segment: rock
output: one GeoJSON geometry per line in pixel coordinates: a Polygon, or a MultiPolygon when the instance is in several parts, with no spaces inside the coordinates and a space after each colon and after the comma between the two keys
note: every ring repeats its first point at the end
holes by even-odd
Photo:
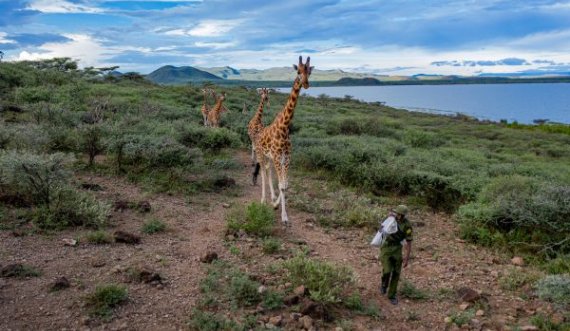
{"type": "Polygon", "coordinates": [[[204,255],[204,256],[200,258],[200,261],[204,263],[212,263],[213,261],[218,259],[218,254],[215,252],[209,252],[204,255]]]}
{"type": "Polygon", "coordinates": [[[274,316],[269,319],[269,323],[274,325],[275,326],[281,326],[281,325],[283,321],[283,317],[280,315],[276,315],[278,316],[274,316]]]}
{"type": "Polygon", "coordinates": [[[293,291],[294,294],[300,297],[301,297],[307,294],[307,290],[305,286],[303,285],[299,285],[301,286],[296,287],[293,291]]]}
{"type": "Polygon", "coordinates": [[[213,185],[216,189],[220,190],[226,188],[228,188],[236,186],[236,181],[232,178],[225,176],[221,176],[223,177],[219,177],[214,180],[213,185]]]}
{"type": "Polygon", "coordinates": [[[51,291],[57,291],[65,289],[70,287],[70,283],[68,279],[65,277],[60,277],[55,280],[55,282],[50,286],[51,291]]]}
{"type": "Polygon", "coordinates": [[[451,323],[452,322],[452,318],[448,316],[444,318],[444,322],[447,324],[451,323]]]}
{"type": "Polygon", "coordinates": [[[291,313],[290,316],[291,320],[298,321],[302,316],[302,314],[298,313],[291,313]]]}
{"type": "Polygon", "coordinates": [[[470,288],[466,287],[461,287],[463,288],[459,288],[456,292],[458,298],[463,301],[466,302],[472,303],[480,299],[480,294],[476,291],[470,288]]]}
{"type": "Polygon", "coordinates": [[[139,202],[138,202],[136,207],[138,211],[142,212],[143,213],[147,213],[151,211],[151,206],[149,202],[147,201],[141,201],[139,202]]]}
{"type": "Polygon", "coordinates": [[[481,309],[477,310],[475,315],[479,317],[486,315],[484,314],[486,313],[482,310],[481,309]]]}
{"type": "Polygon", "coordinates": [[[73,247],[77,245],[77,240],[73,239],[69,239],[65,238],[63,239],[62,240],[62,241],[65,247],[66,246],[71,246],[73,247]]]}
{"type": "Polygon", "coordinates": [[[306,330],[310,330],[313,326],[313,320],[310,316],[306,316],[306,315],[299,318],[299,321],[302,327],[306,330]]]}
{"type": "Polygon", "coordinates": [[[493,264],[502,264],[501,260],[495,257],[493,258],[491,259],[493,260],[491,260],[493,264]]]}
{"type": "Polygon", "coordinates": [[[222,203],[222,207],[225,208],[230,208],[231,205],[228,203],[222,203]]]}
{"type": "Polygon", "coordinates": [[[326,310],[324,306],[306,298],[301,302],[300,313],[307,315],[315,319],[319,319],[328,322],[332,320],[332,316],[330,315],[329,311],[326,310]]]}
{"type": "Polygon", "coordinates": [[[462,303],[459,307],[460,310],[464,311],[471,305],[468,303],[462,303]]]}
{"type": "Polygon", "coordinates": [[[538,331],[539,329],[539,328],[533,325],[527,325],[520,327],[520,330],[523,331],[538,331]]]}
{"type": "Polygon", "coordinates": [[[492,270],[490,273],[491,276],[495,278],[497,278],[499,276],[499,272],[495,270],[492,270]]]}
{"type": "Polygon", "coordinates": [[[128,209],[130,209],[131,205],[132,204],[128,201],[124,200],[116,200],[113,205],[114,209],[118,211],[122,211],[128,209]]]}
{"type": "Polygon", "coordinates": [[[137,236],[133,234],[123,231],[115,231],[114,236],[115,242],[119,243],[134,244],[139,244],[140,242],[140,237],[137,236]]]}
{"type": "Polygon", "coordinates": [[[283,300],[284,304],[288,306],[291,306],[299,303],[300,299],[299,296],[295,295],[287,295],[283,300]]]}
{"type": "Polygon", "coordinates": [[[267,287],[263,285],[261,285],[260,287],[259,285],[257,292],[260,294],[262,294],[266,292],[267,291],[267,287]]]}
{"type": "Polygon", "coordinates": [[[145,270],[140,271],[139,276],[140,281],[147,283],[161,284],[163,280],[160,274],[159,274],[148,269],[143,269],[145,270]]]}
{"type": "Polygon", "coordinates": [[[82,189],[90,190],[93,191],[101,191],[105,190],[98,184],[90,183],[83,183],[80,185],[82,189]]]}
{"type": "Polygon", "coordinates": [[[337,327],[333,330],[336,331],[343,331],[345,330],[341,327],[337,327]]]}
{"type": "Polygon", "coordinates": [[[92,260],[91,266],[95,268],[99,268],[102,267],[106,265],[106,262],[102,260],[94,260],[93,262],[92,260]]]}
{"type": "Polygon", "coordinates": [[[111,269],[111,273],[115,274],[116,273],[121,273],[127,270],[127,268],[123,266],[119,265],[117,265],[111,269]]]}
{"type": "Polygon", "coordinates": [[[516,256],[512,258],[511,261],[512,264],[518,266],[524,266],[525,264],[525,263],[522,257],[516,256]]]}

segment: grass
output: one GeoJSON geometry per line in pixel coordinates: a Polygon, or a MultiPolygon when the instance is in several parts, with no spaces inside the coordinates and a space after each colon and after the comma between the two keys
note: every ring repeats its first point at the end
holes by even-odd
{"type": "Polygon", "coordinates": [[[85,235],[85,240],[90,243],[97,244],[107,244],[112,243],[113,239],[110,234],[102,230],[98,230],[98,231],[89,232],[89,233],[85,235]]]}
{"type": "Polygon", "coordinates": [[[90,311],[92,315],[105,318],[109,318],[112,314],[114,308],[128,300],[128,292],[126,287],[124,286],[113,284],[108,284],[106,285],[97,286],[93,293],[88,296],[86,300],[91,309],[90,311]]]}
{"type": "Polygon", "coordinates": [[[399,290],[399,292],[402,298],[407,298],[413,300],[425,300],[429,298],[429,294],[427,292],[417,288],[417,287],[408,281],[404,281],[401,286],[399,290]]]}
{"type": "Polygon", "coordinates": [[[12,264],[14,265],[9,265],[2,268],[0,274],[1,277],[10,278],[8,277],[19,278],[38,277],[42,275],[41,271],[32,266],[21,264],[12,264]]]}
{"type": "Polygon", "coordinates": [[[231,209],[226,218],[228,233],[236,233],[240,230],[244,231],[248,234],[264,237],[269,236],[273,230],[273,228],[275,221],[274,211],[268,205],[255,202],[248,204],[245,209],[241,206],[237,206],[231,209]]]}
{"type": "Polygon", "coordinates": [[[531,285],[535,282],[540,278],[540,274],[536,272],[530,271],[521,272],[521,270],[511,268],[503,275],[499,279],[499,286],[504,290],[515,291],[527,285],[531,285]]]}
{"type": "Polygon", "coordinates": [[[153,234],[161,232],[164,232],[166,229],[166,224],[162,221],[154,218],[149,220],[145,221],[141,229],[142,232],[146,234],[153,234]]]}
{"type": "Polygon", "coordinates": [[[265,254],[273,254],[279,252],[282,244],[280,240],[275,238],[264,238],[262,242],[262,249],[265,254]]]}

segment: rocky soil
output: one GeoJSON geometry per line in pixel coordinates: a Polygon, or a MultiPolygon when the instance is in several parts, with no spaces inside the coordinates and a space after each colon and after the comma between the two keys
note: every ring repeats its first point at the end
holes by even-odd
{"type": "MultiPolygon", "coordinates": [[[[264,266],[287,257],[282,254],[264,255],[258,241],[245,237],[235,238],[231,244],[239,249],[239,254],[232,254],[226,241],[224,216],[232,205],[244,205],[260,198],[260,186],[250,186],[249,154],[243,153],[238,156],[244,167],[243,174],[235,178],[239,194],[210,193],[189,197],[145,193],[140,187],[121,178],[95,175],[80,175],[79,181],[101,187],[93,193],[113,205],[112,227],[105,231],[112,235],[119,231],[137,236],[139,240],[128,238],[107,244],[91,244],[84,239],[89,229],[66,230],[47,235],[0,231],[0,268],[18,264],[32,266],[42,272],[39,277],[16,278],[3,275],[0,279],[0,330],[186,330],[191,313],[201,295],[199,285],[209,264],[202,261],[209,252],[215,252],[218,259],[227,260],[252,272],[260,272],[264,266]],[[128,301],[116,308],[112,319],[105,321],[90,317],[85,299],[97,285],[110,283],[126,284],[129,295],[128,301]],[[145,234],[141,232],[142,223],[153,218],[166,222],[167,230],[161,233],[145,234]],[[133,270],[144,270],[147,278],[135,280],[128,273],[133,270]]],[[[415,236],[412,261],[403,273],[402,281],[407,281],[428,294],[428,298],[420,300],[402,298],[398,306],[391,305],[378,291],[380,268],[377,258],[377,250],[367,245],[374,233],[359,229],[326,229],[316,225],[315,216],[290,208],[291,229],[276,229],[276,236],[289,248],[303,244],[308,247],[311,256],[351,267],[354,271],[364,300],[375,302],[380,309],[381,318],[362,316],[350,320],[354,330],[451,330],[460,328],[452,321],[459,316],[468,316],[462,329],[479,330],[508,330],[518,326],[531,331],[529,319],[536,314],[557,315],[549,304],[536,299],[531,288],[509,291],[499,286],[499,280],[513,272],[535,272],[531,267],[509,256],[466,243],[456,237],[456,226],[448,215],[412,212],[410,218],[415,224],[415,236]]],[[[325,323],[284,309],[260,315],[258,323],[276,325],[292,330],[303,329],[339,330],[338,322],[325,323]]]]}

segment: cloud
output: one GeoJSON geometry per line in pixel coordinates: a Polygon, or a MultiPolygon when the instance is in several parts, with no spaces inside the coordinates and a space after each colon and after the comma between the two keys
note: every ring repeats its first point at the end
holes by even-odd
{"type": "Polygon", "coordinates": [[[7,39],[8,34],[4,32],[0,32],[0,44],[15,44],[16,42],[16,41],[9,39],[7,39]]]}
{"type": "Polygon", "coordinates": [[[74,3],[69,1],[63,0],[32,0],[25,9],[30,10],[38,11],[44,13],[101,13],[104,11],[101,9],[96,7],[92,7],[74,3]]]}
{"type": "Polygon", "coordinates": [[[206,37],[218,37],[226,35],[227,33],[231,31],[243,22],[243,20],[207,20],[199,22],[195,27],[188,29],[183,28],[171,29],[170,30],[161,27],[158,31],[163,31],[164,34],[174,36],[183,36],[206,37]]]}
{"type": "Polygon", "coordinates": [[[456,66],[454,67],[463,66],[473,67],[478,66],[497,66],[501,65],[510,66],[514,66],[529,65],[531,64],[524,59],[516,58],[507,58],[495,61],[487,60],[480,60],[476,61],[470,60],[459,61],[455,60],[449,61],[435,61],[430,63],[430,65],[439,67],[444,66],[456,66]]]}
{"type": "Polygon", "coordinates": [[[197,42],[196,41],[195,46],[200,47],[216,49],[222,49],[232,47],[236,45],[238,43],[234,42],[197,42]]]}

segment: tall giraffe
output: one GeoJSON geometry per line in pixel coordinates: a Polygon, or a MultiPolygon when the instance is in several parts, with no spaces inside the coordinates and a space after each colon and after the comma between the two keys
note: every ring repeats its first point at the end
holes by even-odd
{"type": "Polygon", "coordinates": [[[201,108],[201,112],[203,116],[204,126],[209,126],[208,118],[208,114],[210,111],[210,109],[207,103],[207,99],[208,95],[212,96],[213,91],[209,89],[206,88],[202,90],[204,97],[204,102],[201,108]]]}
{"type": "Polygon", "coordinates": [[[291,151],[291,143],[289,135],[289,125],[291,124],[301,87],[309,89],[309,77],[313,69],[310,65],[310,56],[304,65],[302,59],[300,55],[298,65],[292,65],[297,72],[289,97],[282,111],[277,114],[273,122],[258,134],[255,144],[257,163],[253,176],[255,181],[260,169],[262,177],[262,193],[261,202],[264,203],[266,195],[265,186],[267,181],[269,185],[273,207],[276,208],[281,204],[281,219],[285,226],[289,224],[288,217],[285,206],[285,191],[288,187],[288,173],[291,151]],[[275,200],[275,194],[273,186],[272,177],[270,166],[270,161],[272,161],[277,174],[278,182],[279,195],[275,200]]]}
{"type": "MultiPolygon", "coordinates": [[[[252,145],[252,155],[251,153],[252,162],[255,162],[255,140],[258,133],[263,129],[262,116],[265,103],[267,103],[268,110],[270,106],[269,95],[269,91],[266,87],[258,90],[258,94],[260,94],[261,98],[259,106],[254,116],[250,121],[248,125],[248,134],[250,138],[252,145]]],[[[256,179],[254,176],[253,181],[253,185],[257,184],[256,183],[256,179]]]]}
{"type": "Polygon", "coordinates": [[[221,113],[227,111],[227,110],[222,104],[225,99],[225,93],[221,93],[220,95],[216,97],[216,103],[212,109],[209,112],[207,116],[209,126],[214,127],[219,127],[219,123],[221,115],[221,113]]]}

